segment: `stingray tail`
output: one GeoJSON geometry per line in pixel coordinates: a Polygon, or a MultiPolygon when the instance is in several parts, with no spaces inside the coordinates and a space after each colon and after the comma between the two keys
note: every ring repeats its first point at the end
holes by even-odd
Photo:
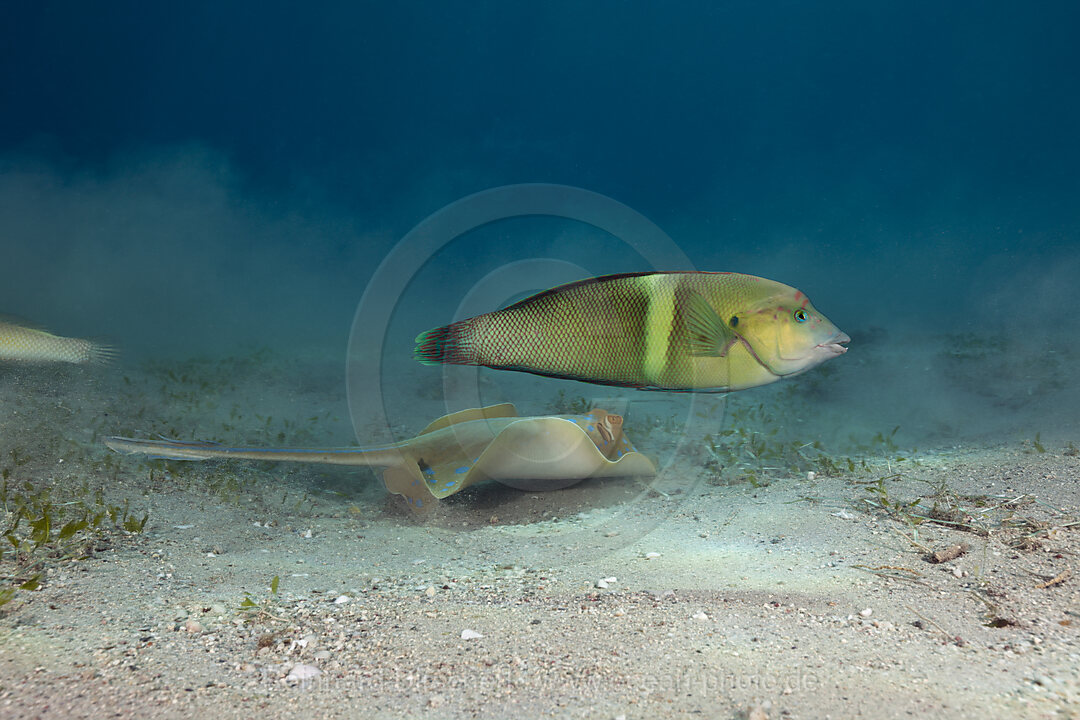
{"type": "Polygon", "coordinates": [[[433,329],[420,334],[415,338],[416,346],[413,356],[421,363],[427,365],[452,364],[461,365],[480,365],[473,340],[474,335],[472,319],[433,329]]]}
{"type": "Polygon", "coordinates": [[[234,459],[299,462],[353,466],[387,466],[401,461],[400,445],[394,444],[369,448],[266,448],[228,447],[215,443],[139,439],[119,437],[106,437],[103,442],[112,450],[129,455],[141,454],[156,459],[181,460],[234,459]]]}
{"type": "Polygon", "coordinates": [[[163,439],[159,440],[153,440],[116,437],[107,437],[104,441],[109,448],[117,452],[130,455],[135,454],[144,454],[153,459],[188,460],[202,460],[217,457],[224,457],[230,454],[230,450],[215,443],[195,443],[163,439]]]}

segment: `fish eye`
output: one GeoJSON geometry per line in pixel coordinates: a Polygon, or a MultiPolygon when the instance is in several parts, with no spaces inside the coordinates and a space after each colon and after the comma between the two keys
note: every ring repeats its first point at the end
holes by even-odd
{"type": "Polygon", "coordinates": [[[729,323],[730,327],[734,328],[735,327],[739,324],[739,320],[738,316],[732,316],[729,321],[729,323]]]}
{"type": "Polygon", "coordinates": [[[794,311],[793,316],[797,323],[805,323],[808,319],[808,313],[803,309],[801,308],[794,311]]]}

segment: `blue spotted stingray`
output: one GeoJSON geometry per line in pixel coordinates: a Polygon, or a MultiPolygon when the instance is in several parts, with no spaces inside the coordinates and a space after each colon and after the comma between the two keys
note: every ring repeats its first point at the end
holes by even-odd
{"type": "Polygon", "coordinates": [[[221,458],[286,461],[384,468],[383,479],[388,491],[402,495],[413,510],[426,511],[437,501],[480,481],[491,480],[526,491],[543,491],[565,487],[592,477],[655,476],[655,467],[647,457],[635,451],[623,432],[622,417],[598,408],[581,415],[519,417],[513,405],[506,403],[482,408],[464,410],[438,418],[412,439],[369,448],[261,448],[225,447],[220,444],[108,437],[104,443],[118,452],[179,460],[199,460],[221,458]]]}

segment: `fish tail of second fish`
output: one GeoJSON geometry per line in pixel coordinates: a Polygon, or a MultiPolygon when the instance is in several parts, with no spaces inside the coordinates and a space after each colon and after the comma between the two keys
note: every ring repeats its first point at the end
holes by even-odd
{"type": "Polygon", "coordinates": [[[65,362],[76,364],[104,364],[110,362],[116,355],[115,349],[110,345],[86,339],[57,336],[45,331],[4,322],[0,322],[0,360],[31,363],[65,362]]]}
{"type": "Polygon", "coordinates": [[[419,362],[426,365],[455,364],[460,365],[479,365],[475,346],[472,341],[473,335],[471,327],[476,318],[472,318],[429,330],[418,335],[415,340],[416,344],[414,355],[419,362]]]}
{"type": "Polygon", "coordinates": [[[75,364],[87,364],[102,365],[110,363],[116,356],[116,349],[111,345],[87,339],[50,336],[52,342],[43,342],[38,350],[37,358],[26,358],[30,361],[63,362],[75,364]]]}

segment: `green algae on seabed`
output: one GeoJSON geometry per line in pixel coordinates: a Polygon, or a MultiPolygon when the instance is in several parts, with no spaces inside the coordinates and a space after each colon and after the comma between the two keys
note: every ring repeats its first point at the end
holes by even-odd
{"type": "MultiPolygon", "coordinates": [[[[11,478],[10,468],[4,467],[0,484],[0,503],[4,515],[0,534],[7,543],[0,546],[0,607],[15,598],[17,590],[32,591],[38,588],[46,567],[66,561],[83,559],[91,555],[96,544],[114,532],[142,533],[149,516],[147,512],[140,518],[130,512],[128,500],[121,505],[107,503],[100,488],[92,492],[87,482],[70,490],[58,489],[58,485],[35,485],[29,481],[16,481],[11,478]]],[[[19,457],[12,449],[12,457],[19,457]]]]}

